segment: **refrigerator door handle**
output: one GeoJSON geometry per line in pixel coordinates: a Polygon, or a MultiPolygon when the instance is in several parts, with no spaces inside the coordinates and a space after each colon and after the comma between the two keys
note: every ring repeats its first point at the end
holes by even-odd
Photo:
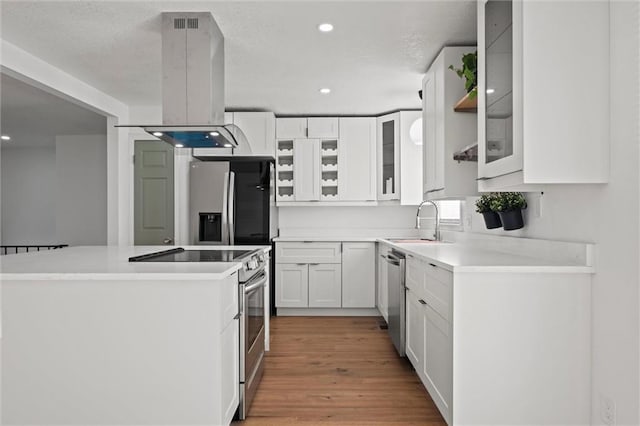
{"type": "Polygon", "coordinates": [[[223,206],[221,214],[221,244],[225,245],[229,245],[229,236],[228,232],[229,228],[228,223],[229,219],[228,214],[228,201],[230,173],[224,173],[223,206]]]}
{"type": "Polygon", "coordinates": [[[228,202],[227,206],[228,210],[228,217],[227,221],[228,227],[228,245],[234,245],[235,235],[235,222],[234,224],[235,218],[235,172],[228,172],[228,202]]]}

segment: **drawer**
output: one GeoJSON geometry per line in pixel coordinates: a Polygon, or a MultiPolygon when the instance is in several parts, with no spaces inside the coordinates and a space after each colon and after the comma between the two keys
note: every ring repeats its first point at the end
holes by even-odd
{"type": "Polygon", "coordinates": [[[453,273],[441,267],[427,261],[425,261],[425,273],[429,276],[444,283],[451,284],[453,283],[453,273]]]}
{"type": "Polygon", "coordinates": [[[426,266],[421,262],[412,257],[407,257],[406,262],[406,281],[404,285],[418,295],[422,295],[423,287],[423,283],[424,271],[423,271],[426,266]]]}
{"type": "Polygon", "coordinates": [[[451,319],[451,314],[452,284],[443,282],[434,278],[430,275],[425,273],[424,278],[422,295],[426,303],[445,319],[449,322],[451,319]]]}
{"type": "Polygon", "coordinates": [[[284,242],[280,243],[276,243],[276,263],[341,263],[341,243],[337,242],[284,242]]]}

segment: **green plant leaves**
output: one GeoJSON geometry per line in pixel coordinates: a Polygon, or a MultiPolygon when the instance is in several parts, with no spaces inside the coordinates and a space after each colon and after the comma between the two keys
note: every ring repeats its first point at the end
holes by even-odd
{"type": "Polygon", "coordinates": [[[449,69],[453,70],[460,78],[465,78],[465,89],[469,95],[471,99],[475,98],[477,92],[473,92],[477,85],[477,50],[476,52],[464,54],[462,57],[462,68],[459,69],[450,64],[449,69]]]}

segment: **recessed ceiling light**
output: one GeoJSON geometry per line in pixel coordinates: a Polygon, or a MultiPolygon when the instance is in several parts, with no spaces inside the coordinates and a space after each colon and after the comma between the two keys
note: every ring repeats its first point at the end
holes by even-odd
{"type": "Polygon", "coordinates": [[[332,91],[331,90],[330,88],[323,88],[319,89],[319,91],[321,94],[328,94],[332,91]]]}
{"type": "Polygon", "coordinates": [[[318,25],[318,30],[321,32],[331,32],[333,29],[334,28],[332,24],[328,23],[323,23],[318,25]]]}
{"type": "Polygon", "coordinates": [[[178,148],[182,148],[185,146],[182,144],[176,144],[175,147],[178,148]]]}
{"type": "Polygon", "coordinates": [[[158,137],[163,136],[163,133],[161,132],[153,132],[152,135],[158,137]]]}
{"type": "Polygon", "coordinates": [[[492,94],[496,91],[494,89],[488,88],[490,89],[486,89],[486,93],[488,94],[492,94]]]}
{"type": "Polygon", "coordinates": [[[2,135],[1,137],[0,135],[0,139],[5,141],[9,141],[11,139],[10,137],[6,135],[2,135]]]}
{"type": "Polygon", "coordinates": [[[234,146],[233,145],[228,143],[227,143],[223,145],[225,146],[224,147],[230,148],[234,146]]]}
{"type": "Polygon", "coordinates": [[[210,132],[210,135],[215,137],[218,136],[219,136],[219,132],[215,131],[211,131],[213,132],[210,132]]]}

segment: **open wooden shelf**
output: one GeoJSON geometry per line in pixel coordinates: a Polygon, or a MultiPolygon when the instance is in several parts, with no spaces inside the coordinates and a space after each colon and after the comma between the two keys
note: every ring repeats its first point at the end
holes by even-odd
{"type": "MultiPolygon", "coordinates": [[[[468,93],[461,99],[460,99],[454,107],[454,111],[459,112],[477,112],[477,95],[471,99],[469,98],[470,93],[468,93]]],[[[477,87],[475,90],[477,91],[477,87]]]]}

